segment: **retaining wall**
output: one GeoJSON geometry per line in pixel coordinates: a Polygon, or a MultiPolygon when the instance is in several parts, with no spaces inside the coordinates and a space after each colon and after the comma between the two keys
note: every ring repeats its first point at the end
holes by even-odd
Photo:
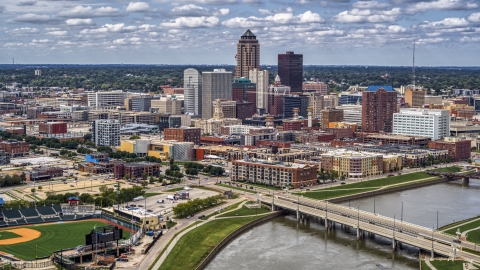
{"type": "Polygon", "coordinates": [[[196,269],[196,270],[200,270],[207,266],[210,261],[214,258],[221,249],[233,239],[240,234],[249,229],[263,222],[273,218],[279,216],[283,215],[285,213],[282,211],[278,211],[269,215],[253,221],[249,223],[246,224],[233,232],[229,235],[224,238],[210,253],[202,262],[196,269]]]}

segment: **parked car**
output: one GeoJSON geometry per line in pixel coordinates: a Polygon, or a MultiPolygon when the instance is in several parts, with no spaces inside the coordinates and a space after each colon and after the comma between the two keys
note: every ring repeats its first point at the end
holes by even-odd
{"type": "Polygon", "coordinates": [[[206,216],[203,214],[199,216],[198,215],[198,219],[204,218],[206,216]]]}
{"type": "Polygon", "coordinates": [[[153,210],[149,209],[148,208],[147,212],[153,212],[153,210]]]}
{"type": "Polygon", "coordinates": [[[128,262],[129,261],[128,258],[120,258],[122,257],[116,259],[117,261],[128,262]]]}
{"type": "Polygon", "coordinates": [[[341,185],[347,184],[345,182],[341,182],[341,185]]]}
{"type": "Polygon", "coordinates": [[[454,240],[453,238],[453,242],[457,243],[461,243],[461,240],[455,238],[454,240]]]}

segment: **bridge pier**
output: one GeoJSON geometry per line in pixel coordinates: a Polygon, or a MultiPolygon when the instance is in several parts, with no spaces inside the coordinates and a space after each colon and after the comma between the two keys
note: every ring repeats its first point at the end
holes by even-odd
{"type": "Polygon", "coordinates": [[[392,240],[392,250],[395,251],[397,250],[397,242],[394,237],[392,240]]]}
{"type": "Polygon", "coordinates": [[[325,230],[327,230],[328,232],[329,226],[329,222],[327,218],[325,218],[325,230]]]}
{"type": "Polygon", "coordinates": [[[359,240],[363,238],[363,232],[358,226],[357,228],[357,240],[359,240]]]}
{"type": "Polygon", "coordinates": [[[298,210],[296,211],[296,215],[297,223],[300,219],[300,214],[298,210]]]}

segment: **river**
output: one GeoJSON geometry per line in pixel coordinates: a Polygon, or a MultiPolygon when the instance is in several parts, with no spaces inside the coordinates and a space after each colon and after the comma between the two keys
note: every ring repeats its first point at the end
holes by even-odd
{"type": "MultiPolygon", "coordinates": [[[[367,237],[361,241],[356,240],[355,230],[346,231],[337,226],[335,231],[326,232],[323,225],[313,221],[302,223],[297,223],[293,216],[283,216],[271,220],[249,230],[231,241],[212,261],[205,269],[211,270],[224,269],[234,270],[239,269],[378,269],[418,269],[418,249],[404,245],[402,249],[392,252],[390,240],[382,237],[367,237]]],[[[439,212],[438,221],[440,227],[454,221],[480,215],[480,180],[472,180],[468,186],[462,185],[460,181],[445,183],[379,196],[351,201],[349,206],[373,212],[375,203],[375,212],[385,216],[401,218],[401,210],[403,201],[403,220],[427,227],[437,226],[437,211],[439,212]]]]}

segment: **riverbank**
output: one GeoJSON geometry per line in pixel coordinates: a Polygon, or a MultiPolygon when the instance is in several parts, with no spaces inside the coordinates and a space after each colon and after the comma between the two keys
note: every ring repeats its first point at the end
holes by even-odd
{"type": "MultiPolygon", "coordinates": [[[[171,249],[168,255],[158,269],[202,269],[214,258],[218,251],[237,235],[254,226],[260,223],[282,214],[281,212],[275,212],[271,214],[257,215],[252,215],[237,217],[230,217],[211,219],[184,233],[177,242],[171,249]]],[[[250,214],[255,213],[255,209],[252,210],[250,214]]]]}

